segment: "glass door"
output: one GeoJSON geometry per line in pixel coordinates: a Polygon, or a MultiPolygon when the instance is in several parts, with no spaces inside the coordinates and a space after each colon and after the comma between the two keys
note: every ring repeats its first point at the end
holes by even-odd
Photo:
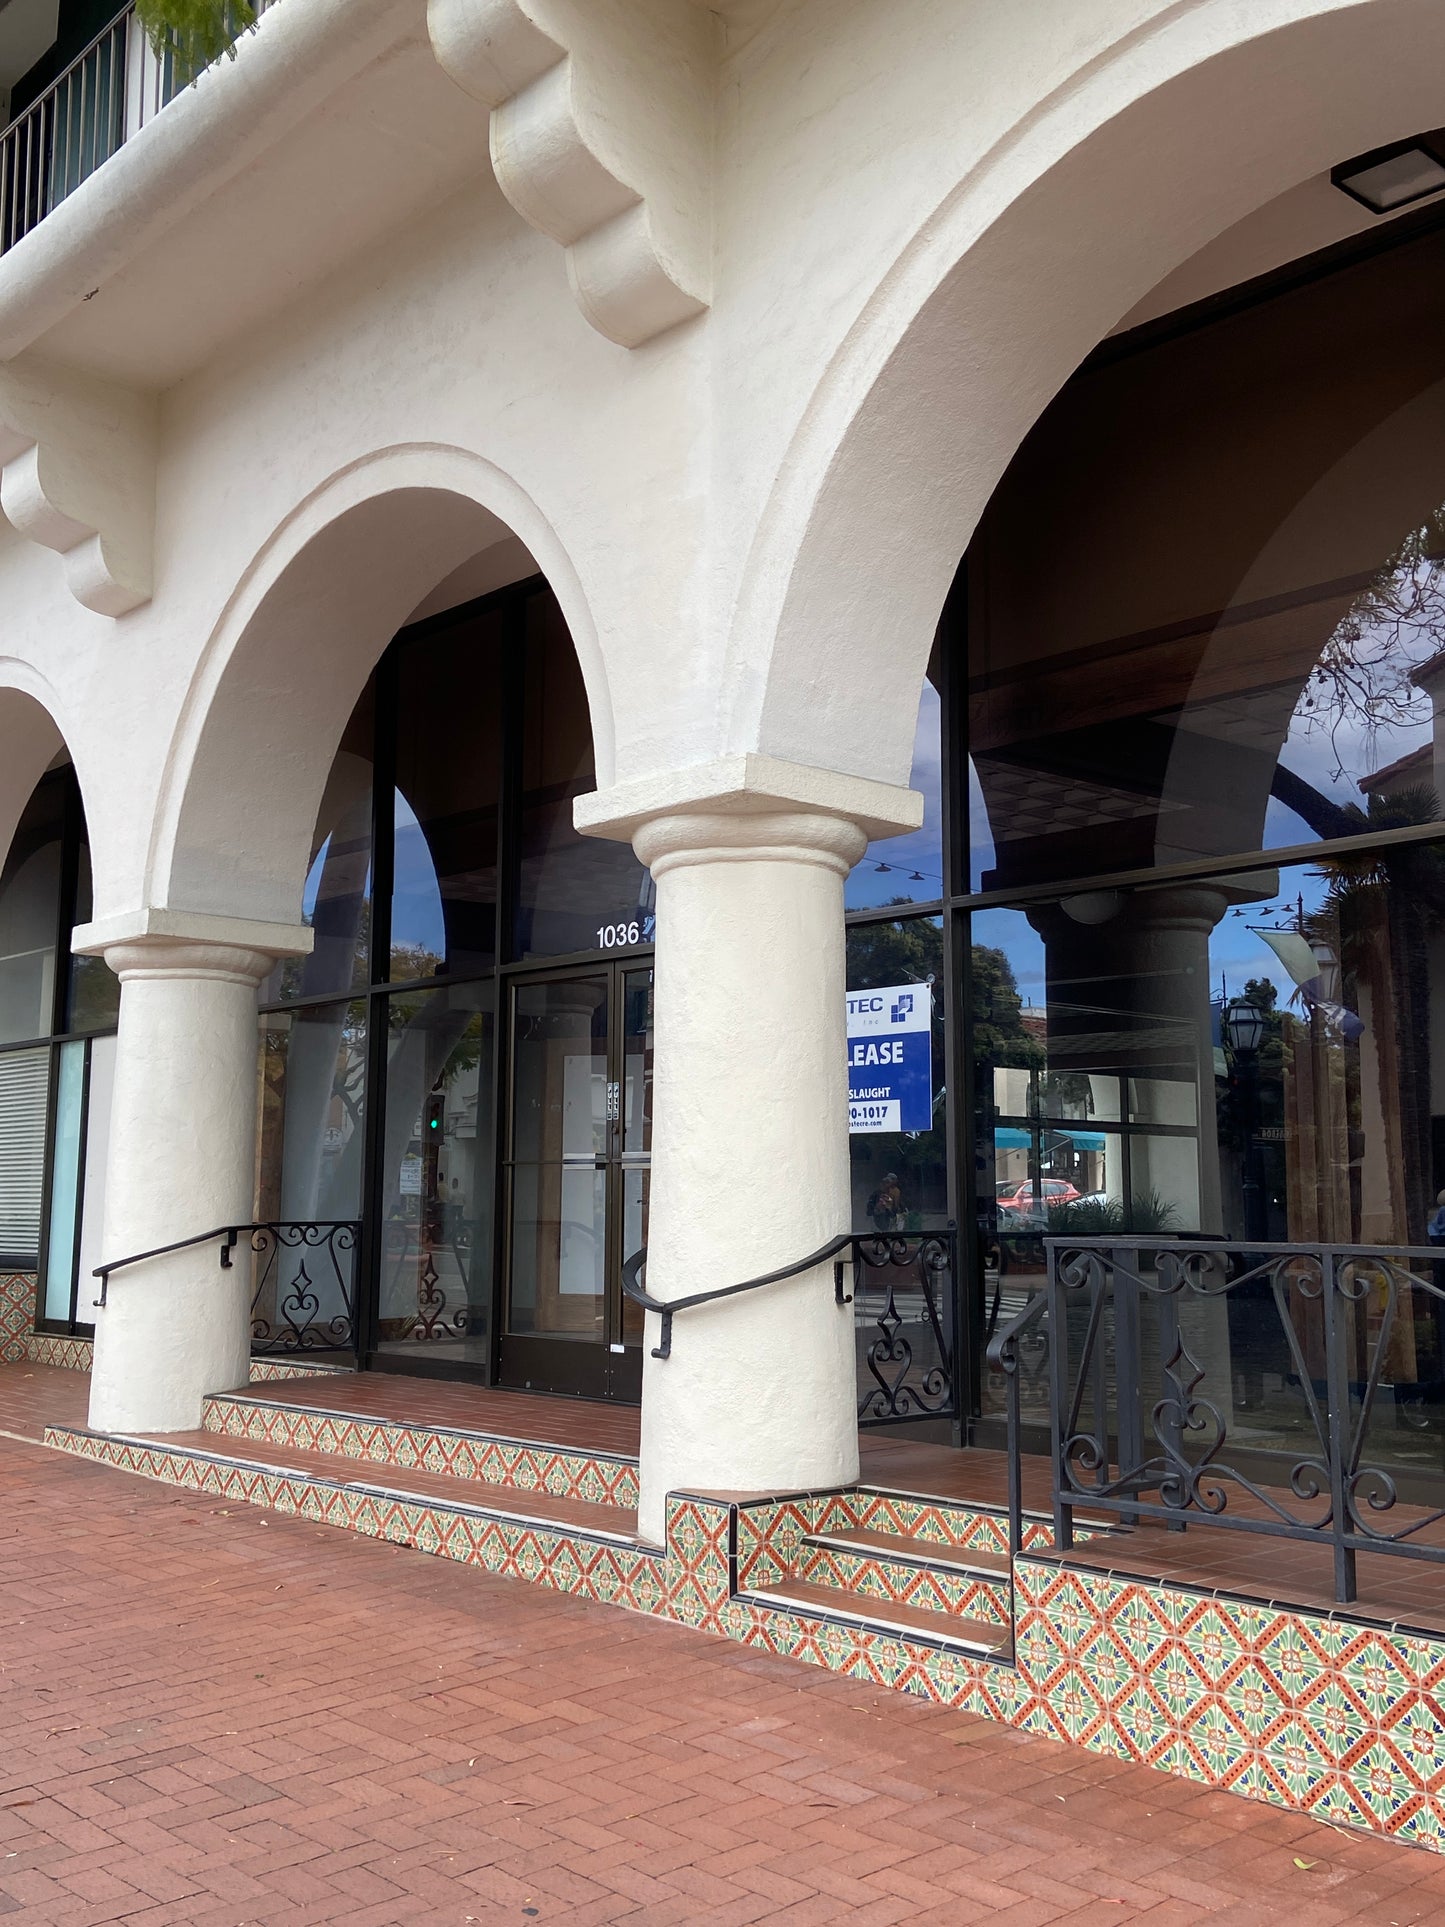
{"type": "Polygon", "coordinates": [[[507,1225],[501,1377],[503,1384],[603,1398],[633,1399],[640,1395],[642,1322],[621,1291],[621,1264],[646,1237],[652,1074],[651,971],[608,965],[582,973],[521,979],[511,985],[509,1130],[506,1161],[507,1225]]]}

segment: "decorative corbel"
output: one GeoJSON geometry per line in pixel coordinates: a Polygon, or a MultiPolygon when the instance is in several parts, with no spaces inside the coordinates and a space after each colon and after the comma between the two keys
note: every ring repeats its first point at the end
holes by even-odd
{"type": "Polygon", "coordinates": [[[429,30],[438,61],[461,87],[490,110],[490,146],[496,178],[508,200],[529,224],[565,247],[573,295],[593,328],[632,349],[705,310],[711,297],[710,145],[717,22],[700,8],[670,0],[428,0],[429,30]]]}
{"type": "Polygon", "coordinates": [[[23,536],[62,555],[69,589],[83,607],[117,618],[149,600],[152,590],[156,449],[155,400],[115,386],[21,359],[0,365],[0,512],[23,536]]]}

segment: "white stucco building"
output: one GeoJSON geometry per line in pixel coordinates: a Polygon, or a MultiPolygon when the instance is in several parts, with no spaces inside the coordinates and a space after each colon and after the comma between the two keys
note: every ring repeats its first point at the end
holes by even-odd
{"type": "MultiPolygon", "coordinates": [[[[662,1544],[670,1492],[810,1493],[857,1483],[860,1416],[929,1419],[920,1437],[964,1455],[1004,1444],[1004,1381],[984,1349],[1047,1281],[1043,1233],[1418,1248],[1445,1177],[1445,922],[1432,686],[1445,621],[1445,9],[1425,0],[359,0],[275,0],[227,59],[179,91],[114,5],[0,0],[0,615],[0,1119],[3,1262],[28,1281],[40,1338],[95,1337],[90,1430],[135,1439],[198,1428],[206,1398],[245,1381],[252,1341],[421,1379],[641,1405],[639,1541],[662,1544]],[[911,1281],[879,1337],[880,1276],[840,1306],[831,1261],[677,1315],[669,1346],[623,1287],[641,1246],[655,1303],[740,1284],[867,1231],[939,1246],[935,1298],[911,1281]],[[323,1254],[297,1291],[293,1246],[262,1277],[246,1252],[250,1225],[311,1226],[323,1254]],[[907,1115],[869,1042],[918,1026],[907,1115]],[[912,987],[915,1013],[857,1017],[847,993],[912,987]],[[176,1246],[116,1272],[97,1311],[95,1267],[176,1246]]],[[[1327,1381],[1321,1329],[1281,1330],[1294,1282],[1193,1305],[1183,1328],[1233,1440],[1287,1459],[1302,1393],[1327,1381]]],[[[1434,1479],[1445,1359],[1425,1286],[1379,1341],[1397,1406],[1417,1428],[1389,1464],[1434,1479]]],[[[1023,1404],[1034,1444],[1050,1410],[1041,1380],[1023,1404]]]]}

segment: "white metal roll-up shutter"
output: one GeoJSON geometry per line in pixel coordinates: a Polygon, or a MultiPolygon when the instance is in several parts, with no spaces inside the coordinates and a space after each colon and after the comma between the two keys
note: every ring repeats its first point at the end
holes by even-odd
{"type": "Polygon", "coordinates": [[[9,1260],[28,1259],[33,1263],[39,1250],[44,1176],[45,1145],[50,1053],[47,1046],[31,1050],[0,1053],[0,1255],[9,1260]]]}

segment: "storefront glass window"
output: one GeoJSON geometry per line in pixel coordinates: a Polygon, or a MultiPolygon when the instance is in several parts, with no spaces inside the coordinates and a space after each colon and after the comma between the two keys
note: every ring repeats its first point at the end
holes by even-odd
{"type": "Polygon", "coordinates": [[[518,958],[624,948],[653,942],[654,896],[651,878],[627,843],[584,837],[573,828],[572,801],[596,786],[594,751],[585,688],[573,646],[556,600],[547,592],[528,601],[518,904],[515,951],[518,958]]]}
{"type": "Polygon", "coordinates": [[[917,721],[910,785],[924,796],[924,820],[918,832],[873,843],[846,880],[846,907],[850,910],[939,901],[945,894],[943,847],[942,719],[938,682],[939,673],[936,659],[924,684],[917,721]]]}
{"type": "Polygon", "coordinates": [[[300,998],[342,994],[364,987],[370,978],[369,955],[372,891],[372,791],[374,716],[374,684],[370,682],[350,717],[328,777],[312,838],[312,857],[303,892],[303,918],[314,930],[314,945],[310,956],[282,960],[261,989],[263,1005],[300,998]]]}
{"type": "Polygon", "coordinates": [[[504,614],[495,606],[459,624],[403,642],[396,653],[396,757],[390,977],[396,982],[437,975],[465,976],[492,966],[496,953],[498,803],[500,792],[501,681],[504,614]]]}
{"type": "Polygon", "coordinates": [[[56,949],[59,920],[66,796],[64,781],[41,782],[20,818],[0,879],[0,1044],[49,1035],[53,1027],[56,949]]]}
{"type": "Polygon", "coordinates": [[[973,763],[972,888],[996,892],[1439,821],[1445,784],[1445,522],[1445,385],[1439,377],[1439,335],[1445,316],[1445,242],[1437,232],[1194,331],[1087,369],[1060,394],[1009,467],[970,550],[968,572],[968,732],[973,763]]]}
{"type": "Polygon", "coordinates": [[[493,1246],[492,1199],[494,1155],[492,1127],[495,985],[491,977],[476,983],[394,992],[387,1000],[387,1075],[381,1195],[379,1349],[437,1358],[485,1362],[490,1308],[493,1246]]]}
{"type": "MultiPolygon", "coordinates": [[[[1445,1173],[1445,843],[1418,843],[1209,879],[1053,898],[1019,910],[982,910],[971,918],[979,1207],[985,1274],[1005,1314],[1043,1285],[1045,1234],[1198,1236],[1230,1240],[1424,1246],[1445,1173]]],[[[1280,1322],[1243,1297],[1230,1303],[1227,1335],[1240,1402],[1290,1378],[1280,1322]]],[[[1433,1314],[1424,1306],[1399,1343],[1408,1384],[1445,1384],[1445,1356],[1433,1314]]]]}
{"type": "MultiPolygon", "coordinates": [[[[102,956],[71,956],[67,1027],[73,1033],[112,1030],[119,1021],[120,983],[102,956]]],[[[81,840],[78,855],[74,922],[82,925],[93,916],[93,892],[91,862],[88,842],[81,840]]]]}
{"type": "Polygon", "coordinates": [[[302,1222],[356,1219],[361,1204],[366,1094],[367,1007],[362,1000],[352,1000],[264,1014],[260,1020],[261,1066],[257,1216],[260,1221],[302,1222]]]}

